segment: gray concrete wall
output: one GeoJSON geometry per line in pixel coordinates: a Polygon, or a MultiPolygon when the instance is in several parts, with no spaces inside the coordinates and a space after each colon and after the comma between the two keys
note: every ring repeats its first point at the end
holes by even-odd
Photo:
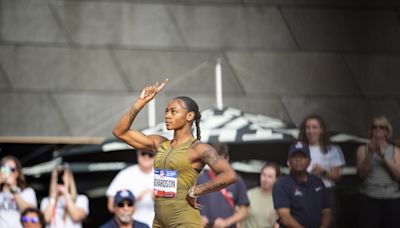
{"type": "MultiPolygon", "coordinates": [[[[135,99],[143,86],[169,77],[170,83],[157,99],[157,121],[162,122],[164,105],[172,96],[189,95],[198,101],[202,110],[215,105],[214,90],[214,65],[217,58],[222,58],[224,99],[225,105],[278,118],[297,124],[308,114],[317,113],[326,118],[332,130],[352,133],[365,136],[372,115],[385,114],[392,120],[398,138],[400,127],[400,19],[397,1],[271,0],[174,0],[169,1],[57,0],[0,0],[0,136],[111,136],[111,130],[118,119],[135,99]]],[[[139,115],[137,128],[147,127],[147,117],[145,112],[139,115]]]]}

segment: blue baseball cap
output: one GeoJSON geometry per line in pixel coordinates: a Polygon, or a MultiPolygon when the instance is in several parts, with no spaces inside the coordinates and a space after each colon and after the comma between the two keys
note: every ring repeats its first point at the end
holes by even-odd
{"type": "Polygon", "coordinates": [[[131,191],[127,190],[121,190],[117,192],[114,197],[114,205],[116,205],[126,200],[132,202],[134,205],[135,201],[135,198],[131,191]]]}
{"type": "Polygon", "coordinates": [[[289,159],[294,153],[299,152],[303,153],[305,155],[309,158],[310,158],[310,153],[309,146],[306,144],[300,141],[296,141],[298,142],[293,143],[289,149],[288,155],[289,159]]]}

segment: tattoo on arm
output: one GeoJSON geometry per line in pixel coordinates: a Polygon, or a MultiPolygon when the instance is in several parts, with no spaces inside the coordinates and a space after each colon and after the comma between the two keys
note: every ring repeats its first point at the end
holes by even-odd
{"type": "MultiPolygon", "coordinates": [[[[196,188],[198,188],[201,194],[204,194],[219,190],[220,189],[226,186],[226,185],[225,181],[220,178],[215,178],[203,184],[198,185],[196,188]]],[[[216,164],[223,159],[222,157],[218,155],[214,149],[210,148],[203,152],[203,161],[209,165],[212,166],[216,164]]]]}
{"type": "Polygon", "coordinates": [[[129,110],[128,117],[130,122],[132,122],[135,118],[138,113],[138,111],[133,107],[129,110]]]}
{"type": "Polygon", "coordinates": [[[216,150],[210,149],[209,149],[205,151],[203,157],[204,162],[205,162],[210,165],[213,165],[217,163],[222,159],[215,151],[216,150]]]}
{"type": "Polygon", "coordinates": [[[227,184],[223,182],[219,182],[214,180],[211,180],[203,184],[201,184],[195,187],[198,188],[200,190],[201,194],[204,194],[216,191],[222,188],[227,184]]]}

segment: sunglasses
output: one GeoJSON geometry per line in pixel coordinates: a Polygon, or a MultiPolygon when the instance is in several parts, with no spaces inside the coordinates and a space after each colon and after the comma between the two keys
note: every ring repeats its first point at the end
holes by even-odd
{"type": "Polygon", "coordinates": [[[131,207],[133,206],[133,203],[132,202],[128,202],[124,203],[125,202],[121,202],[116,205],[120,208],[126,207],[124,206],[128,205],[126,206],[131,207]]]}
{"type": "Polygon", "coordinates": [[[27,222],[33,223],[37,223],[39,222],[39,218],[38,217],[34,217],[24,216],[22,218],[22,222],[25,223],[29,223],[27,222]]]}
{"type": "Polygon", "coordinates": [[[155,154],[151,152],[140,152],[141,157],[142,156],[146,156],[146,155],[150,157],[151,158],[155,156],[155,154]]]}
{"type": "Polygon", "coordinates": [[[372,124],[371,129],[376,129],[387,130],[388,129],[387,126],[381,125],[373,125],[372,124]]]}

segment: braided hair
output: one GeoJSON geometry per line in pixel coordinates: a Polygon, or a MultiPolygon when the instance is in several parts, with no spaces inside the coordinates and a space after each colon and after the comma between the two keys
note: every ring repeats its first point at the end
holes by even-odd
{"type": "Polygon", "coordinates": [[[195,120],[196,132],[196,137],[199,141],[201,139],[200,122],[201,116],[201,112],[200,114],[199,109],[197,103],[191,98],[186,96],[179,96],[174,98],[175,99],[173,100],[178,99],[184,102],[189,112],[193,111],[195,113],[194,122],[195,120]]]}

